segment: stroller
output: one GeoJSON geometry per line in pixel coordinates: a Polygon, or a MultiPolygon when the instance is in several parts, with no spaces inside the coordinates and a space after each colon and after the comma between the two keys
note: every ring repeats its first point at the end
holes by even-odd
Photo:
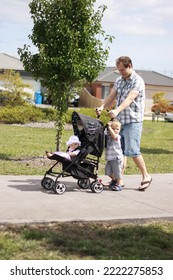
{"type": "Polygon", "coordinates": [[[103,123],[98,120],[78,113],[74,111],[72,114],[72,123],[73,127],[74,135],[78,136],[81,143],[80,150],[79,154],[70,160],[68,160],[58,155],[54,155],[55,164],[45,173],[44,177],[41,182],[41,186],[45,189],[48,190],[52,189],[56,194],[63,194],[67,189],[65,183],[59,181],[60,178],[70,176],[78,180],[77,183],[81,189],[85,189],[90,188],[95,193],[101,193],[103,190],[103,185],[98,178],[98,172],[99,160],[102,154],[104,147],[104,127],[103,123]],[[62,171],[59,173],[54,171],[55,167],[58,163],[62,163],[62,171]],[[57,177],[54,181],[52,177],[57,177]],[[91,183],[91,178],[93,180],[91,183]]]}

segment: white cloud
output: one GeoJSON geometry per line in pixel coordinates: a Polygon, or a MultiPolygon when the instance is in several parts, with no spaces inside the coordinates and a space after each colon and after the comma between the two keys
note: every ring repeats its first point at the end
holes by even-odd
{"type": "MultiPolygon", "coordinates": [[[[169,20],[172,21],[173,8],[173,4],[171,0],[164,0],[166,1],[158,0],[147,0],[143,1],[135,0],[123,0],[118,2],[111,0],[107,0],[106,3],[107,9],[104,15],[103,24],[108,32],[112,31],[113,33],[120,32],[124,32],[125,34],[134,35],[150,36],[154,35],[161,36],[167,35],[167,24],[169,20]]],[[[96,0],[97,6],[104,4],[105,0],[96,0]]]]}
{"type": "MultiPolygon", "coordinates": [[[[115,36],[115,39],[111,45],[109,60],[114,61],[119,55],[128,55],[133,59],[135,67],[145,69],[150,69],[160,71],[167,70],[173,73],[173,58],[172,54],[173,44],[173,33],[172,29],[173,23],[173,4],[172,0],[123,0],[119,1],[115,0],[97,0],[94,6],[106,5],[107,7],[102,22],[102,26],[106,33],[115,36]]],[[[5,52],[13,55],[17,55],[17,48],[21,47],[25,44],[32,44],[28,39],[28,36],[31,32],[33,24],[29,10],[29,3],[33,0],[0,0],[0,32],[1,36],[0,41],[0,52],[5,52]]]]}
{"type": "Polygon", "coordinates": [[[29,6],[28,6],[31,1],[29,0],[0,0],[0,22],[1,24],[5,24],[10,22],[12,24],[20,24],[24,23],[25,24],[29,24],[31,20],[29,12],[29,6]]]}

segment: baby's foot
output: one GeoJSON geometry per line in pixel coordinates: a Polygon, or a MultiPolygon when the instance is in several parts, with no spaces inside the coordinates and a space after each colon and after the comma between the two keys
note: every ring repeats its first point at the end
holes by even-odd
{"type": "Polygon", "coordinates": [[[47,158],[51,157],[53,154],[47,151],[45,151],[47,158]]]}

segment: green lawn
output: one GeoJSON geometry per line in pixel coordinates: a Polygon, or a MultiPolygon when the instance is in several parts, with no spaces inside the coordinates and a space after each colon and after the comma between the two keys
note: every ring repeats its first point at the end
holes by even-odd
{"type": "MultiPolygon", "coordinates": [[[[1,136],[0,137],[0,174],[30,175],[43,174],[48,167],[50,163],[44,158],[45,154],[45,150],[50,150],[54,151],[56,146],[56,129],[44,128],[40,128],[22,127],[6,125],[0,125],[1,136]]],[[[165,122],[158,122],[144,121],[143,133],[142,137],[141,150],[145,160],[149,173],[168,173],[173,172],[173,123],[165,122]]],[[[139,172],[131,158],[130,158],[127,165],[126,174],[136,174],[139,172]]],[[[73,132],[72,130],[64,130],[62,140],[61,150],[65,150],[66,146],[65,144],[68,138],[73,132]]],[[[100,160],[99,169],[99,174],[104,174],[104,169],[105,163],[104,152],[100,160]]]]}

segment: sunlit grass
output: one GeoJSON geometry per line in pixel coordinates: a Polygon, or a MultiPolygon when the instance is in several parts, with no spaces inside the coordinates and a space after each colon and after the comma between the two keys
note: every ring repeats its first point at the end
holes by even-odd
{"type": "MultiPolygon", "coordinates": [[[[44,159],[45,154],[45,150],[54,151],[56,147],[56,128],[40,128],[22,127],[6,125],[0,125],[1,134],[0,141],[0,174],[13,174],[18,175],[22,174],[31,175],[43,174],[49,165],[44,159]],[[32,159],[35,158],[42,158],[36,165],[36,161],[20,161],[26,159],[32,159]]],[[[149,173],[168,173],[173,172],[173,123],[165,122],[160,122],[144,121],[143,131],[141,145],[141,151],[145,160],[149,173]]],[[[139,172],[131,158],[129,157],[126,172],[126,174],[138,174],[139,172]]],[[[70,135],[73,134],[73,130],[64,130],[62,137],[61,150],[66,150],[66,142],[70,135]]],[[[104,174],[105,161],[104,152],[100,159],[99,170],[99,174],[104,174]]]]}

